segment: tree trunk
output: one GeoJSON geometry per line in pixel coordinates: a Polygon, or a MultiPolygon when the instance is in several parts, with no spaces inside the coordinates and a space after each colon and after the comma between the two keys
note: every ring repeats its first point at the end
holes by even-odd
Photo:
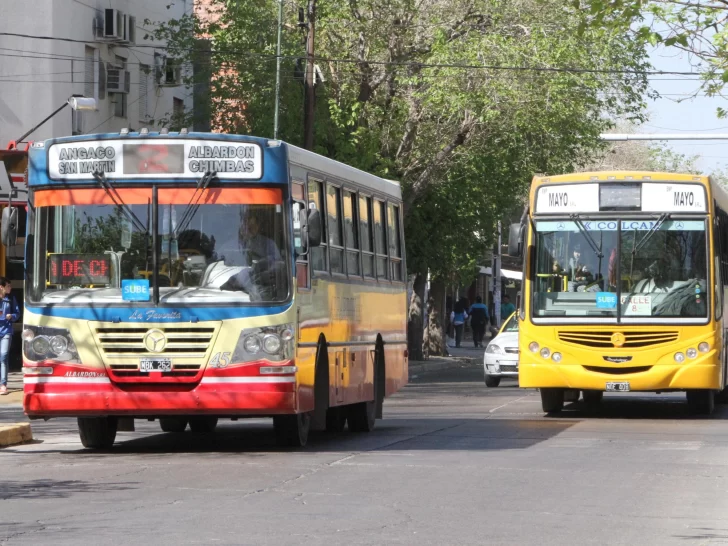
{"type": "Polygon", "coordinates": [[[427,277],[427,273],[420,272],[416,274],[410,303],[408,321],[408,344],[409,358],[414,361],[420,361],[424,360],[423,349],[424,325],[424,299],[427,277]]]}
{"type": "Polygon", "coordinates": [[[427,354],[437,356],[444,356],[447,354],[446,349],[446,341],[444,329],[445,319],[444,315],[445,311],[444,306],[446,294],[446,288],[443,280],[432,281],[428,301],[428,309],[427,342],[426,350],[427,354]]]}

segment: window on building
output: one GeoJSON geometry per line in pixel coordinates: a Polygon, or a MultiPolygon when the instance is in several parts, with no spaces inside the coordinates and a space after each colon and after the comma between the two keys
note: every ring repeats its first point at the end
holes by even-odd
{"type": "Polygon", "coordinates": [[[316,272],[327,272],[328,268],[326,258],[327,255],[325,211],[323,204],[323,183],[316,180],[309,180],[308,185],[308,193],[309,207],[316,209],[321,213],[322,229],[321,246],[310,248],[310,261],[312,269],[316,272]]]}
{"type": "Polygon", "coordinates": [[[96,96],[96,83],[95,72],[96,67],[95,58],[96,50],[92,47],[86,46],[85,49],[84,72],[84,97],[95,98],[96,96]]]}
{"type": "Polygon", "coordinates": [[[174,131],[178,131],[185,126],[185,111],[184,102],[181,98],[173,97],[173,113],[172,118],[170,124],[170,129],[174,131]]]}
{"type": "Polygon", "coordinates": [[[327,206],[329,255],[330,267],[332,273],[345,273],[344,264],[344,255],[342,229],[341,200],[341,190],[338,186],[327,185],[327,206]]]}
{"type": "Polygon", "coordinates": [[[360,196],[359,201],[360,229],[360,235],[362,254],[362,271],[365,276],[370,277],[374,277],[374,251],[372,227],[371,221],[372,213],[372,202],[371,197],[360,196]]]}
{"type": "MultiPolygon", "coordinates": [[[[128,118],[128,95],[125,93],[114,93],[113,101],[114,103],[114,113],[115,117],[128,118]]],[[[123,70],[126,70],[126,59],[117,55],[114,63],[123,70]]]]}
{"type": "Polygon", "coordinates": [[[389,203],[388,208],[388,222],[389,244],[389,252],[391,267],[391,280],[402,281],[404,277],[402,263],[401,234],[400,213],[399,206],[389,203]]]}

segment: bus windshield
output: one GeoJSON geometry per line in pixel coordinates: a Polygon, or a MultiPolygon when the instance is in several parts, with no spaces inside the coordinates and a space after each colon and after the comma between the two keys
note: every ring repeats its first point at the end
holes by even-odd
{"type": "Polygon", "coordinates": [[[533,317],[608,317],[632,320],[675,318],[708,319],[706,221],[702,220],[651,219],[614,219],[582,220],[582,226],[591,237],[587,238],[575,221],[536,220],[533,307],[533,317]]]}
{"type": "Polygon", "coordinates": [[[154,249],[152,242],[152,214],[155,207],[158,216],[157,253],[160,303],[194,303],[237,304],[251,302],[279,302],[288,298],[290,273],[285,243],[286,226],[280,190],[243,188],[207,189],[195,193],[195,189],[159,189],[157,203],[153,202],[151,189],[121,188],[117,192],[126,207],[119,206],[102,190],[90,189],[40,191],[36,193],[34,279],[32,299],[46,303],[121,302],[128,300],[138,304],[150,290],[122,290],[125,281],[153,282],[154,249]]]}

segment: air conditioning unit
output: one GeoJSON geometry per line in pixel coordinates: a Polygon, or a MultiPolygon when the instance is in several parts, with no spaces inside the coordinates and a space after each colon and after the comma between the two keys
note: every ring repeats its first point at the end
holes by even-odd
{"type": "Polygon", "coordinates": [[[181,67],[178,60],[174,59],[170,59],[163,55],[155,54],[155,80],[158,87],[173,87],[181,85],[182,79],[181,67]]]}
{"type": "Polygon", "coordinates": [[[130,72],[122,68],[111,64],[107,65],[106,78],[106,91],[111,94],[112,93],[127,94],[130,92],[130,72]]]}
{"type": "Polygon", "coordinates": [[[127,31],[127,16],[117,9],[106,8],[104,12],[103,38],[107,40],[116,41],[122,41],[127,31]]]}

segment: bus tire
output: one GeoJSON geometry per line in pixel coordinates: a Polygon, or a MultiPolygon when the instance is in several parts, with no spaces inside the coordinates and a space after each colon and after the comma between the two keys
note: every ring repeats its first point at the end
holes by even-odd
{"type": "Polygon", "coordinates": [[[300,413],[293,415],[281,415],[273,417],[274,428],[277,444],[282,447],[303,447],[306,445],[310,429],[311,419],[310,413],[300,413]]]}
{"type": "Polygon", "coordinates": [[[542,410],[546,413],[558,413],[563,409],[564,403],[564,390],[559,388],[541,388],[540,392],[542,404],[542,410]]]}
{"type": "Polygon", "coordinates": [[[218,421],[218,417],[204,416],[192,416],[188,418],[191,431],[197,433],[212,433],[215,429],[217,425],[218,421]]]}
{"type": "Polygon", "coordinates": [[[686,396],[689,409],[691,413],[699,415],[710,415],[713,413],[715,405],[715,394],[713,390],[707,389],[686,390],[686,396]]]}
{"type": "Polygon", "coordinates": [[[716,393],[715,398],[715,403],[718,404],[728,404],[728,387],[727,387],[716,393]]]}
{"type": "Polygon", "coordinates": [[[95,449],[109,449],[113,446],[117,432],[117,424],[118,422],[116,417],[81,417],[77,418],[79,433],[82,445],[86,448],[95,449]]]}
{"type": "Polygon", "coordinates": [[[187,418],[181,417],[163,417],[159,419],[160,428],[163,432],[170,433],[180,433],[184,432],[187,426],[188,422],[187,418]]]}
{"type": "Polygon", "coordinates": [[[583,400],[586,406],[593,407],[600,405],[603,399],[604,391],[592,390],[582,390],[583,400]]]}
{"type": "Polygon", "coordinates": [[[499,386],[501,379],[501,377],[488,375],[486,373],[485,378],[485,385],[488,387],[494,388],[499,386]]]}

